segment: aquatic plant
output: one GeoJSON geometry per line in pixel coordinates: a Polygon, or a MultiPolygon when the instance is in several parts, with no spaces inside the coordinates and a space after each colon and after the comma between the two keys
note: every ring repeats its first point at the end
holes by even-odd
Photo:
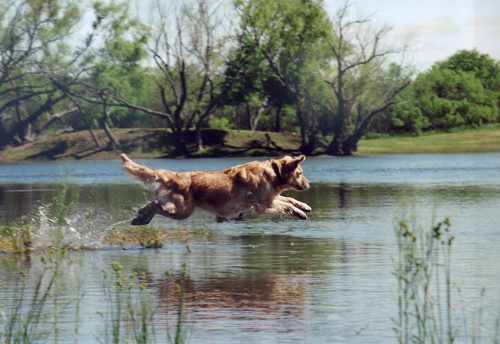
{"type": "Polygon", "coordinates": [[[452,315],[451,284],[451,246],[455,238],[450,233],[451,221],[447,218],[426,231],[418,227],[415,231],[403,221],[399,223],[396,233],[398,248],[398,258],[395,272],[398,282],[398,317],[395,321],[397,338],[399,343],[419,342],[443,342],[452,343],[457,337],[457,328],[452,315]]]}
{"type": "Polygon", "coordinates": [[[60,275],[62,268],[66,261],[67,254],[67,250],[58,247],[49,250],[41,259],[43,265],[43,269],[36,279],[35,286],[32,295],[27,295],[29,280],[28,282],[29,274],[25,271],[20,271],[19,276],[18,287],[11,306],[5,308],[4,316],[5,322],[0,333],[0,339],[5,343],[30,343],[36,341],[49,334],[46,329],[39,329],[40,325],[45,317],[49,316],[47,308],[48,303],[52,298],[53,302],[52,314],[53,318],[52,335],[57,342],[58,332],[59,305],[58,303],[60,275]]]}
{"type": "MultiPolygon", "coordinates": [[[[484,308],[481,303],[474,313],[462,303],[462,309],[457,305],[460,300],[460,289],[452,280],[451,257],[452,245],[456,237],[451,234],[451,223],[448,217],[426,230],[417,226],[410,227],[406,222],[401,221],[396,229],[398,252],[394,273],[397,280],[397,294],[398,316],[393,319],[398,343],[452,343],[465,338],[466,342],[475,343],[482,343],[482,313],[484,308]]],[[[499,342],[499,318],[496,319],[495,333],[492,337],[494,344],[499,342]]],[[[485,295],[482,288],[480,300],[485,295]]]]}
{"type": "Polygon", "coordinates": [[[114,281],[110,296],[112,297],[110,317],[112,332],[111,343],[122,343],[124,338],[131,339],[122,334],[122,326],[132,332],[131,337],[138,343],[148,343],[154,341],[154,325],[153,317],[156,311],[152,297],[146,289],[145,278],[146,272],[137,273],[135,271],[126,276],[120,263],[114,262],[111,264],[114,275],[114,281]]]}
{"type": "MultiPolygon", "coordinates": [[[[187,306],[185,301],[186,285],[187,281],[189,277],[189,267],[186,261],[182,265],[182,271],[180,279],[176,281],[175,286],[178,297],[177,304],[176,324],[175,329],[174,336],[171,336],[170,332],[167,333],[170,341],[176,344],[181,344],[185,343],[187,336],[187,329],[185,325],[187,321],[187,306]]],[[[190,246],[186,246],[187,252],[191,254],[191,250],[190,246]]],[[[171,274],[169,271],[164,272],[167,276],[171,274]]]]}
{"type": "MultiPolygon", "coordinates": [[[[107,319],[104,331],[104,343],[113,343],[133,342],[142,344],[156,342],[159,322],[155,318],[158,306],[148,284],[149,275],[147,271],[134,270],[129,273],[125,273],[122,265],[117,262],[112,262],[110,270],[103,270],[103,290],[109,301],[107,312],[100,314],[107,319]]],[[[187,334],[186,324],[187,316],[187,309],[185,298],[186,285],[189,275],[188,263],[184,261],[180,277],[174,285],[175,289],[172,294],[177,296],[176,304],[177,308],[174,328],[171,332],[167,318],[165,325],[167,338],[171,343],[182,344],[186,342],[187,334]]],[[[170,276],[172,271],[166,270],[165,275],[170,276]]],[[[190,248],[186,247],[189,254],[190,248]]]]}
{"type": "Polygon", "coordinates": [[[33,234],[32,230],[29,226],[25,225],[17,226],[11,225],[7,225],[0,228],[0,252],[7,253],[12,253],[21,254],[30,253],[33,248],[33,234]]]}

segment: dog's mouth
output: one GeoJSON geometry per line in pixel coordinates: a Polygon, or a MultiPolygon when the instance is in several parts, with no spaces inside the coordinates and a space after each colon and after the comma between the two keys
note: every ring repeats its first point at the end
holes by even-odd
{"type": "Polygon", "coordinates": [[[310,185],[308,184],[304,185],[297,185],[296,188],[301,191],[304,191],[309,189],[310,187],[310,185]]]}

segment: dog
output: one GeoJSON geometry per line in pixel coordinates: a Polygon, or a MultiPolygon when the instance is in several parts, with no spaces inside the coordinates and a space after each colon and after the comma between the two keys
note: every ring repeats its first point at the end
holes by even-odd
{"type": "Polygon", "coordinates": [[[228,168],[222,171],[196,172],[175,172],[161,169],[153,170],[145,166],[135,163],[124,153],[120,155],[125,173],[137,179],[147,185],[155,185],[155,199],[140,209],[131,224],[136,225],[144,225],[149,223],[156,214],[179,220],[187,218],[192,214],[196,206],[216,215],[217,222],[241,218],[243,213],[253,211],[265,215],[283,215],[294,216],[303,220],[307,219],[306,213],[312,210],[310,206],[293,198],[280,195],[287,190],[305,191],[311,186],[304,174],[300,163],[305,160],[304,154],[297,157],[286,156],[280,159],[250,162],[228,168]]]}

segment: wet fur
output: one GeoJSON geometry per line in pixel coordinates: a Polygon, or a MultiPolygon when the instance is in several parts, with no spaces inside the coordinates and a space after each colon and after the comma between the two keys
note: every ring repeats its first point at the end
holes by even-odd
{"type": "Polygon", "coordinates": [[[282,196],[281,193],[287,190],[305,190],[309,188],[309,181],[303,176],[300,164],[306,157],[302,155],[294,158],[287,156],[280,159],[246,163],[228,168],[222,171],[210,172],[176,172],[165,170],[154,170],[134,162],[125,154],[121,154],[124,171],[145,184],[155,184],[155,200],[149,203],[138,211],[137,217],[132,221],[132,225],[141,225],[149,223],[156,214],[175,219],[184,219],[190,216],[196,207],[198,207],[215,214],[218,221],[240,218],[243,213],[253,210],[260,214],[273,215],[288,215],[297,217],[301,219],[307,219],[306,212],[312,211],[310,206],[293,198],[282,196]]]}

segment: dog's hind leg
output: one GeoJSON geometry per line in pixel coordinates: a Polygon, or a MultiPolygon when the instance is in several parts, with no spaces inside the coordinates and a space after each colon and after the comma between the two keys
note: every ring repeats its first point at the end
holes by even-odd
{"type": "Polygon", "coordinates": [[[149,224],[154,216],[158,213],[159,208],[159,204],[156,200],[149,203],[145,206],[138,210],[136,217],[132,220],[131,225],[135,225],[136,226],[149,224]]]}
{"type": "Polygon", "coordinates": [[[179,197],[175,197],[170,201],[168,201],[164,204],[158,203],[158,209],[157,213],[166,217],[173,218],[171,219],[181,220],[187,218],[193,214],[194,208],[194,204],[190,201],[186,200],[184,197],[180,196],[179,197]]]}
{"type": "Polygon", "coordinates": [[[157,214],[162,215],[166,217],[179,220],[184,219],[190,216],[194,210],[194,206],[190,205],[186,206],[176,206],[176,204],[172,202],[168,202],[165,204],[161,204],[158,200],[154,200],[139,210],[135,218],[132,220],[131,225],[145,225],[151,222],[152,218],[157,214]]]}

